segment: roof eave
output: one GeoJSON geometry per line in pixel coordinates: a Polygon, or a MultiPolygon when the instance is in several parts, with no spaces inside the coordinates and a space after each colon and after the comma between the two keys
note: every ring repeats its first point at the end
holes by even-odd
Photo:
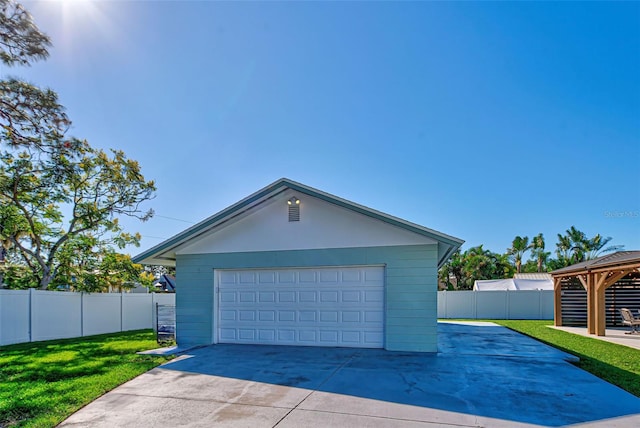
{"type": "MultiPolygon", "coordinates": [[[[240,214],[261,202],[280,193],[288,188],[350,210],[424,236],[425,236],[452,247],[438,261],[438,267],[445,263],[454,251],[465,242],[460,239],[404,220],[335,196],[288,179],[282,178],[223,210],[161,243],[133,257],[133,262],[145,264],[153,264],[150,260],[165,259],[167,258],[158,256],[169,252],[193,238],[202,234],[240,214]]],[[[175,265],[175,258],[172,263],[175,265]]]]}

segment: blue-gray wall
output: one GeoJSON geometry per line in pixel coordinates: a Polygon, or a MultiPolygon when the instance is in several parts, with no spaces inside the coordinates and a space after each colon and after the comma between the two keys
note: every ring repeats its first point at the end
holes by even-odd
{"type": "Polygon", "coordinates": [[[282,268],[287,267],[343,266],[356,265],[386,265],[385,296],[385,349],[397,351],[414,351],[437,352],[437,244],[425,245],[284,251],[238,253],[178,255],[176,265],[177,284],[176,303],[177,341],[180,346],[210,344],[212,340],[213,324],[213,299],[214,269],[282,268]]]}

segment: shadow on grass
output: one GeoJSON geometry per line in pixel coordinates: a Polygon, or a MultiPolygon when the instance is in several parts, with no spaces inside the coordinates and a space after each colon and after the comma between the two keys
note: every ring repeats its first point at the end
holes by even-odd
{"type": "Polygon", "coordinates": [[[136,354],[135,352],[155,347],[154,335],[148,330],[138,331],[42,342],[37,342],[6,346],[0,349],[0,426],[11,426],[20,421],[41,417],[46,417],[49,421],[56,414],[58,422],[78,408],[125,381],[152,368],[169,358],[136,354]]]}

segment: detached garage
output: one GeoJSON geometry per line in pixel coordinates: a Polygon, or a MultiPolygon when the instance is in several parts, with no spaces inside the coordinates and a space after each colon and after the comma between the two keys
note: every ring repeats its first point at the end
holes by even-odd
{"type": "Polygon", "coordinates": [[[182,346],[218,343],[231,343],[381,348],[392,350],[437,352],[437,270],[464,241],[362,206],[287,179],[281,179],[237,203],[134,258],[137,263],[176,266],[177,291],[176,296],[177,341],[182,346]]]}

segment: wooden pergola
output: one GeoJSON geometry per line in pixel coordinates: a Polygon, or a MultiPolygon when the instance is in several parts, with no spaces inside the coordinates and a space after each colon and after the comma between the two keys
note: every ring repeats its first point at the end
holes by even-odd
{"type": "Polygon", "coordinates": [[[587,293],[587,325],[588,333],[600,336],[605,336],[606,320],[605,297],[605,290],[626,276],[636,271],[640,272],[640,251],[621,251],[550,272],[554,282],[554,323],[557,327],[562,325],[562,316],[561,285],[563,279],[577,278],[585,289],[587,293]]]}

